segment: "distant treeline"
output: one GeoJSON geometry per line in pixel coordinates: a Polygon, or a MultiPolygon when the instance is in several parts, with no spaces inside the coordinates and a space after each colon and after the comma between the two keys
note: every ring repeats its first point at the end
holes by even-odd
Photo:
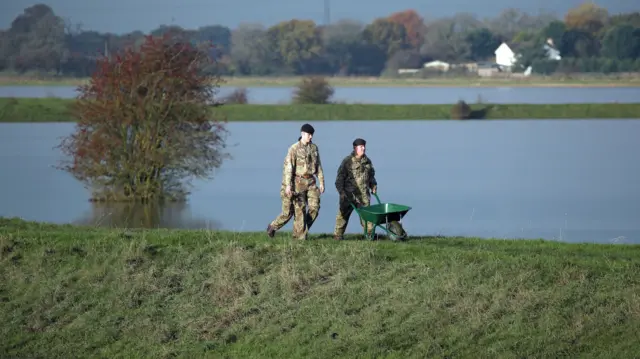
{"type": "Polygon", "coordinates": [[[571,9],[561,20],[549,14],[530,15],[514,9],[506,9],[495,18],[482,21],[468,14],[460,14],[427,22],[414,10],[400,11],[366,24],[351,20],[341,20],[326,26],[308,20],[292,19],[267,28],[260,25],[242,25],[235,29],[214,25],[191,29],[163,25],[147,34],[139,31],[121,35],[84,30],[63,20],[48,5],[38,4],[27,8],[12,23],[9,29],[0,31],[0,72],[54,74],[60,76],[85,77],[93,71],[96,56],[140,44],[144,36],[169,34],[195,43],[210,42],[217,46],[210,54],[218,59],[218,66],[212,70],[222,75],[245,76],[274,76],[320,74],[327,75],[396,75],[399,68],[420,68],[426,61],[437,60],[456,63],[492,61],[497,47],[504,41],[517,53],[522,53],[515,70],[523,70],[530,65],[538,73],[615,72],[640,72],[640,12],[611,15],[606,10],[590,2],[571,9]],[[550,60],[544,44],[550,44],[561,54],[561,61],[550,60]]]}

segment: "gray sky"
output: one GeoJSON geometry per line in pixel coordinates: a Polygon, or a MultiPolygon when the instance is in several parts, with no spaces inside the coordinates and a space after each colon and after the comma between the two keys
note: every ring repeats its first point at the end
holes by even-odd
{"type": "MultiPolygon", "coordinates": [[[[188,28],[217,24],[228,26],[232,28],[243,22],[257,22],[269,26],[278,22],[294,18],[315,20],[318,24],[323,22],[324,0],[140,0],[57,0],[39,1],[17,0],[0,0],[0,28],[8,28],[12,20],[27,7],[40,3],[48,4],[58,15],[69,19],[74,23],[81,22],[86,30],[96,30],[102,32],[124,33],[136,30],[147,32],[163,24],[173,24],[188,28]]],[[[427,19],[448,16],[461,11],[474,13],[480,18],[496,16],[502,9],[511,6],[534,14],[541,9],[563,16],[569,8],[579,5],[584,0],[405,0],[382,1],[360,0],[331,0],[331,21],[346,18],[356,19],[365,22],[371,22],[374,18],[386,16],[393,12],[414,8],[419,14],[427,19]]],[[[640,11],[640,0],[600,0],[597,4],[608,9],[610,13],[640,11]]]]}

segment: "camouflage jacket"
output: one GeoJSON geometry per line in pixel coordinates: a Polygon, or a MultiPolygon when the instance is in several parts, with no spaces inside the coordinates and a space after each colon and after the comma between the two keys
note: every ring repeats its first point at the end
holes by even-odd
{"type": "Polygon", "coordinates": [[[350,155],[344,158],[338,169],[335,184],[338,193],[353,194],[361,197],[363,195],[370,196],[370,189],[377,185],[377,182],[375,178],[375,170],[371,161],[366,155],[359,159],[356,157],[354,151],[350,155]]]}
{"type": "Polygon", "coordinates": [[[318,180],[318,185],[324,186],[324,175],[319,153],[318,147],[312,142],[304,146],[300,140],[289,147],[283,166],[283,171],[282,186],[292,185],[290,186],[295,189],[294,181],[296,176],[304,177],[305,176],[317,176],[318,180]]]}

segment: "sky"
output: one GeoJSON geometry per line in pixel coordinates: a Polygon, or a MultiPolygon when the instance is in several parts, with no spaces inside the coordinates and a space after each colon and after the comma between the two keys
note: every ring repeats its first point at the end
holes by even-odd
{"type": "MultiPolygon", "coordinates": [[[[330,1],[330,18],[332,22],[341,19],[350,18],[367,23],[378,17],[386,16],[394,12],[410,9],[414,9],[427,20],[452,15],[457,12],[466,12],[473,13],[480,18],[493,17],[506,8],[511,7],[536,14],[539,10],[549,11],[561,17],[571,8],[581,4],[583,0],[405,0],[382,1],[362,0],[183,0],[110,0],[106,1],[84,0],[56,0],[40,1],[18,0],[0,0],[0,28],[4,29],[9,28],[12,20],[22,12],[24,8],[40,3],[48,4],[56,14],[76,24],[81,23],[84,29],[120,34],[138,30],[148,32],[162,24],[181,26],[185,28],[196,28],[202,26],[218,24],[234,28],[243,23],[260,23],[266,26],[295,18],[313,20],[320,24],[324,19],[324,1],[330,1]]],[[[600,6],[607,8],[611,14],[634,11],[640,11],[640,0],[602,0],[595,3],[600,6]]]]}

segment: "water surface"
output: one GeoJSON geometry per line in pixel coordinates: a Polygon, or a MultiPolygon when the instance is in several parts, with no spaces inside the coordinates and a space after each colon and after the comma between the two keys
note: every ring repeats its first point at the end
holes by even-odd
{"type": "MultiPolygon", "coordinates": [[[[604,88],[600,87],[548,88],[532,87],[528,88],[522,87],[444,87],[440,88],[414,87],[336,87],[333,100],[352,103],[413,104],[431,104],[454,103],[461,100],[471,103],[481,102],[510,104],[515,103],[551,104],[562,103],[622,103],[637,102],[640,98],[640,87],[604,88]]],[[[77,95],[75,86],[0,86],[0,97],[50,97],[73,98],[77,95]]],[[[262,103],[266,104],[289,103],[293,93],[293,87],[254,87],[247,90],[250,103],[262,103]]],[[[220,89],[219,95],[223,96],[232,92],[236,87],[225,87],[220,89]]]]}
{"type": "MultiPolygon", "coordinates": [[[[311,232],[332,232],[338,203],[334,182],[338,163],[350,152],[353,139],[360,136],[367,140],[369,155],[375,165],[381,200],[413,206],[403,223],[411,235],[457,235],[508,238],[541,238],[574,242],[601,242],[640,243],[640,162],[636,159],[640,149],[640,120],[552,120],[508,121],[395,121],[317,122],[314,140],[319,146],[326,176],[326,192],[322,197],[320,215],[311,232]]],[[[287,149],[298,137],[301,123],[229,123],[232,160],[225,162],[211,181],[196,181],[188,203],[143,212],[123,205],[108,207],[88,203],[89,193],[68,174],[52,167],[61,156],[53,147],[74,128],[71,123],[19,124],[0,124],[0,216],[18,216],[29,220],[104,225],[154,226],[178,228],[214,228],[239,231],[262,231],[280,212],[279,190],[282,162],[287,149]]],[[[347,231],[351,233],[361,232],[353,216],[347,231]]],[[[283,230],[291,230],[291,221],[283,230]]]]}

